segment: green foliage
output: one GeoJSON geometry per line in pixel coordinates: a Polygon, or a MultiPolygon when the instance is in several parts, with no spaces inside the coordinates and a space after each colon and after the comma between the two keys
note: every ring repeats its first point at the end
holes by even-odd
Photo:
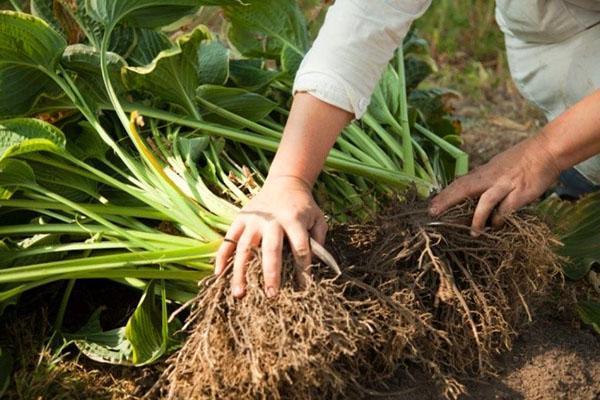
{"type": "Polygon", "coordinates": [[[580,301],[577,306],[578,312],[583,322],[591,326],[596,332],[596,333],[600,334],[600,302],[590,301],[580,301]]]}
{"type": "Polygon", "coordinates": [[[594,264],[600,262],[600,232],[598,228],[600,224],[600,193],[593,193],[576,202],[572,202],[554,197],[549,197],[537,207],[538,212],[553,226],[562,244],[557,249],[558,254],[567,257],[568,261],[564,268],[565,275],[571,279],[577,280],[586,276],[594,264]]]}
{"type": "Polygon", "coordinates": [[[64,149],[66,141],[64,134],[58,129],[52,125],[38,120],[20,118],[0,121],[0,161],[6,158],[33,152],[46,151],[57,152],[64,149]]]}
{"type": "MultiPolygon", "coordinates": [[[[203,55],[199,52],[203,49],[201,42],[210,36],[204,27],[198,27],[191,33],[179,38],[175,47],[162,51],[150,64],[140,67],[126,67],[124,77],[128,89],[148,92],[157,98],[171,103],[180,107],[192,116],[197,114],[197,108],[193,101],[196,89],[201,83],[201,69],[197,61],[203,55]]],[[[227,70],[227,60],[222,61],[221,69],[227,70]]]]}
{"type": "Polygon", "coordinates": [[[163,281],[161,296],[161,307],[157,305],[156,298],[154,294],[154,282],[151,282],[147,287],[138,306],[129,320],[125,328],[125,335],[132,346],[132,362],[137,365],[142,365],[151,363],[159,359],[167,351],[168,337],[168,332],[166,302],[166,297],[163,281]]]}
{"type": "Polygon", "coordinates": [[[0,76],[0,117],[20,116],[32,110],[42,96],[54,97],[58,94],[56,88],[48,75],[53,73],[66,46],[64,38],[42,20],[29,15],[7,11],[2,11],[0,15],[0,76]]]}
{"type": "MultiPolygon", "coordinates": [[[[0,223],[0,309],[23,293],[57,281],[68,280],[57,320],[57,332],[75,343],[84,355],[103,362],[137,365],[153,363],[172,349],[175,326],[168,327],[167,301],[183,303],[196,294],[196,282],[212,273],[212,261],[223,234],[242,206],[259,189],[270,164],[268,153],[277,149],[292,96],[290,82],[310,43],[310,38],[322,18],[307,18],[294,0],[247,1],[244,6],[238,0],[177,1],[141,0],[54,2],[36,0],[33,9],[40,18],[22,13],[0,11],[0,114],[20,117],[0,122],[0,213],[11,216],[0,223]],[[144,292],[125,327],[103,330],[97,310],[79,332],[65,335],[60,326],[68,306],[70,291],[77,279],[111,279],[144,292]],[[182,17],[191,18],[200,5],[223,5],[230,48],[204,26],[197,26],[172,41],[163,31],[182,17]],[[22,117],[35,116],[42,111],[52,124],[22,117]]],[[[452,135],[432,133],[430,124],[447,111],[424,100],[410,108],[407,98],[431,71],[424,42],[412,34],[389,66],[375,94],[366,120],[354,123],[342,135],[326,162],[326,171],[317,188],[329,196],[336,219],[365,215],[377,206],[377,198],[395,196],[395,191],[415,184],[424,196],[464,165],[463,153],[450,142],[452,135]]]]}
{"type": "Polygon", "coordinates": [[[307,26],[305,19],[296,1],[292,0],[252,0],[246,1],[247,5],[243,7],[225,7],[225,16],[231,24],[228,33],[229,42],[243,55],[249,57],[262,57],[279,61],[283,70],[293,75],[309,46],[307,26]]]}

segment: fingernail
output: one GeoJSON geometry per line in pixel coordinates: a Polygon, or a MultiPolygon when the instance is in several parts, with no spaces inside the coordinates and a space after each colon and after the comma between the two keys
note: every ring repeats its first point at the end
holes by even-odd
{"type": "Polygon", "coordinates": [[[429,210],[430,215],[435,216],[437,216],[438,212],[438,209],[435,207],[431,207],[429,210]]]}
{"type": "Polygon", "coordinates": [[[480,232],[472,229],[470,232],[470,235],[475,238],[480,236],[480,232]]]}
{"type": "Polygon", "coordinates": [[[221,271],[221,269],[219,268],[215,268],[214,271],[214,275],[220,275],[221,271]]]}
{"type": "Polygon", "coordinates": [[[269,298],[273,298],[277,296],[277,292],[275,288],[271,287],[268,287],[266,290],[267,297],[269,298]]]}
{"type": "Polygon", "coordinates": [[[234,297],[242,297],[244,293],[244,289],[240,286],[237,286],[233,288],[232,293],[234,297]]]}

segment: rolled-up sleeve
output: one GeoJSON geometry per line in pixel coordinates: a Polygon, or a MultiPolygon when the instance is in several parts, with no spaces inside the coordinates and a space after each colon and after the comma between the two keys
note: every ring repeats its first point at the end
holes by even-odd
{"type": "Polygon", "coordinates": [[[385,67],[404,38],[413,20],[419,17],[430,4],[432,0],[338,0],[329,10],[324,23],[312,47],[305,57],[297,73],[294,84],[294,92],[308,92],[323,101],[350,112],[358,119],[365,113],[372,93],[385,67]]]}

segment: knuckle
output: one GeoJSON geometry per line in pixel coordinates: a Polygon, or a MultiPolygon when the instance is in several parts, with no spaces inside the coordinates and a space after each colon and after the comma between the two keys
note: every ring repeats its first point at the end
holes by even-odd
{"type": "Polygon", "coordinates": [[[282,250],[282,244],[279,242],[266,242],[261,245],[263,252],[269,254],[276,254],[281,252],[282,250]]]}
{"type": "Polygon", "coordinates": [[[295,253],[297,258],[304,259],[308,258],[310,255],[310,251],[308,247],[304,245],[303,245],[295,248],[295,253]]]}

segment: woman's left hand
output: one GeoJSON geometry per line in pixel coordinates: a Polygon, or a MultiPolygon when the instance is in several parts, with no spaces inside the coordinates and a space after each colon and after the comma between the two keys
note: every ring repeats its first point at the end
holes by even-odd
{"type": "Polygon", "coordinates": [[[526,140],[498,155],[486,164],[475,169],[467,175],[456,180],[439,194],[431,200],[430,213],[434,216],[440,215],[446,210],[468,198],[479,198],[472,221],[471,234],[476,236],[483,231],[488,219],[492,216],[492,225],[496,227],[502,224],[504,217],[541,196],[550,185],[558,179],[560,172],[555,159],[546,148],[546,136],[542,133],[526,140]]]}

